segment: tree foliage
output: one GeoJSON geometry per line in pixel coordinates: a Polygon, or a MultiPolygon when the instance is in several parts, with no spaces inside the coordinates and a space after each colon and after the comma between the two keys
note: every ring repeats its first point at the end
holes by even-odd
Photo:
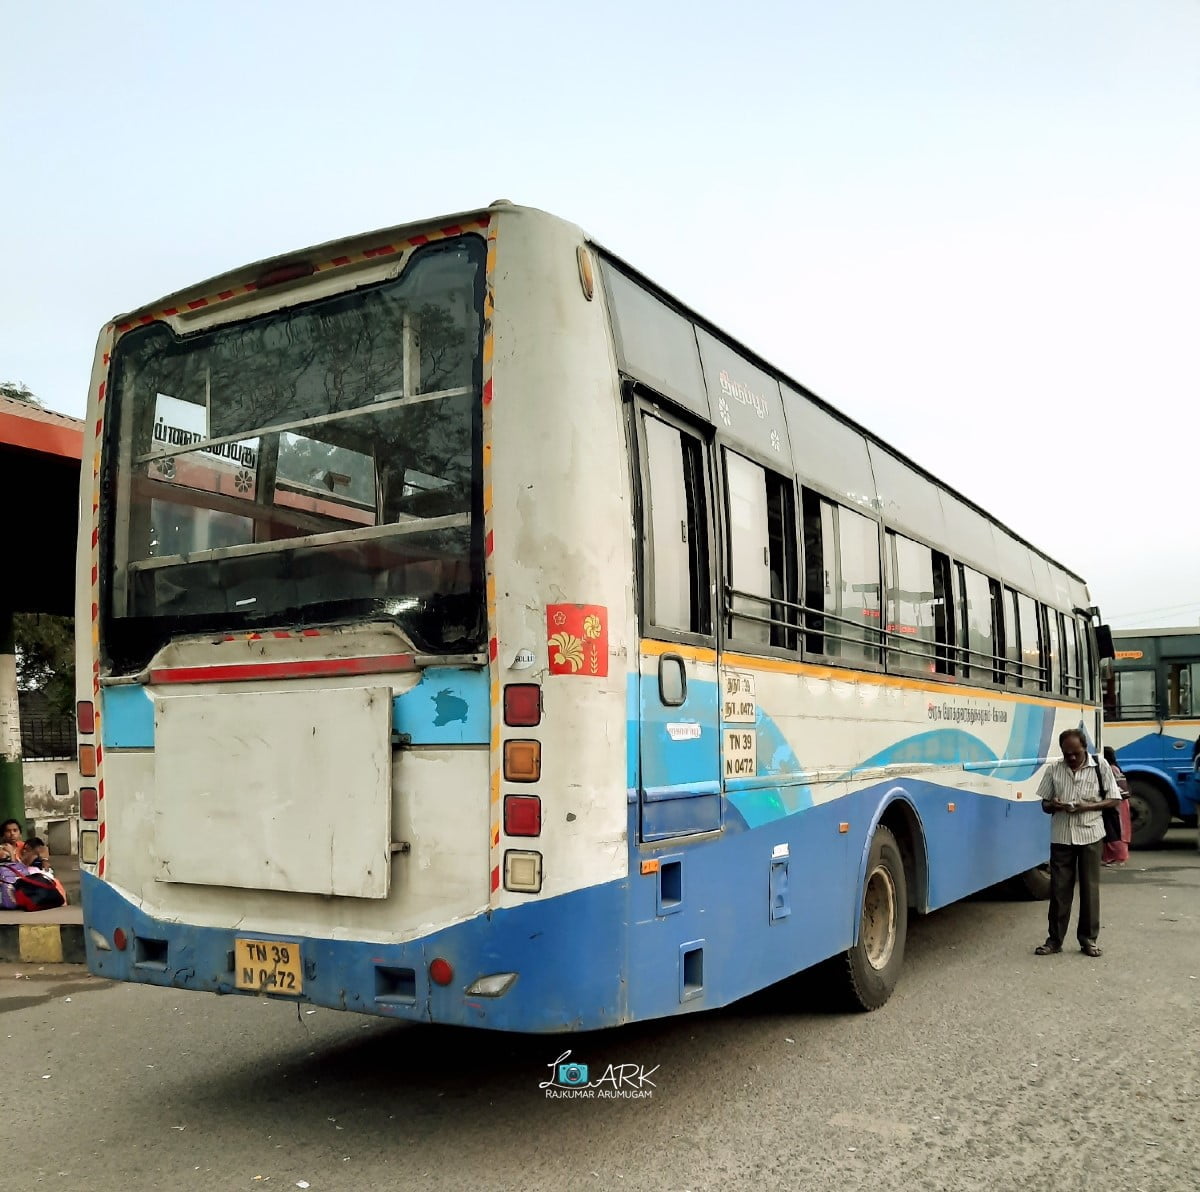
{"type": "MultiPolygon", "coordinates": [[[[74,618],[53,616],[46,614],[16,614],[13,620],[18,686],[19,690],[44,692],[54,715],[70,715],[74,703],[74,618]]],[[[43,404],[23,382],[0,382],[0,395],[35,406],[43,404]]]]}
{"type": "Polygon", "coordinates": [[[52,714],[69,716],[74,704],[75,687],[74,618],[36,614],[17,614],[13,617],[18,689],[28,691],[40,691],[45,694],[52,714]]]}
{"type": "Polygon", "coordinates": [[[0,382],[0,395],[18,401],[37,406],[41,406],[41,402],[27,386],[20,382],[0,382]]]}

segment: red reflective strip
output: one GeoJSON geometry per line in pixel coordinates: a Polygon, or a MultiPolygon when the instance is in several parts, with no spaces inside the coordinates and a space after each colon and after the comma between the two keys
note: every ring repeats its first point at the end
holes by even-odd
{"type": "Polygon", "coordinates": [[[311,637],[320,636],[322,631],[318,629],[305,629],[301,631],[302,636],[311,637]]]}
{"type": "Polygon", "coordinates": [[[413,655],[395,654],[383,656],[348,658],[166,668],[151,671],[150,680],[151,684],[175,684],[229,682],[341,675],[355,675],[414,670],[416,665],[413,655]]]}
{"type": "Polygon", "coordinates": [[[165,308],[163,312],[164,315],[171,316],[177,315],[179,311],[177,307],[173,307],[169,308],[165,308]]]}
{"type": "Polygon", "coordinates": [[[194,310],[204,308],[209,304],[209,300],[205,298],[202,299],[194,300],[187,303],[188,308],[194,310]]]}
{"type": "Polygon", "coordinates": [[[498,658],[498,640],[494,637],[490,639],[489,646],[489,655],[491,660],[494,661],[498,658]]]}
{"type": "Polygon", "coordinates": [[[218,297],[222,300],[227,300],[235,295],[236,291],[232,290],[226,290],[218,293],[218,297]]]}
{"type": "Polygon", "coordinates": [[[450,225],[452,226],[442,228],[441,230],[443,235],[448,236],[454,236],[462,234],[463,229],[457,225],[450,225]]]}
{"type": "Polygon", "coordinates": [[[154,317],[150,315],[144,315],[139,317],[139,322],[143,325],[147,325],[154,322],[154,317]]]}
{"type": "Polygon", "coordinates": [[[494,867],[491,876],[491,890],[494,892],[498,890],[500,882],[500,872],[499,867],[494,867]]]}
{"type": "MultiPolygon", "coordinates": [[[[106,382],[101,380],[98,390],[98,399],[103,402],[106,391],[106,382]]],[[[108,361],[108,356],[109,355],[105,354],[104,361],[107,365],[108,361]]]]}
{"type": "Polygon", "coordinates": [[[429,243],[429,237],[424,235],[418,235],[410,238],[410,243],[416,246],[421,246],[429,243]]]}
{"type": "Polygon", "coordinates": [[[491,404],[492,398],[492,382],[490,377],[486,383],[485,382],[483,393],[483,401],[485,405],[491,404]]]}
{"type": "Polygon", "coordinates": [[[350,263],[351,259],[349,256],[341,256],[332,258],[331,265],[340,267],[350,263]]]}
{"type": "Polygon", "coordinates": [[[491,556],[494,549],[493,531],[488,531],[485,541],[485,552],[487,556],[491,556]]]}
{"type": "Polygon", "coordinates": [[[277,639],[281,639],[288,640],[292,636],[286,631],[273,631],[272,636],[277,639]]]}

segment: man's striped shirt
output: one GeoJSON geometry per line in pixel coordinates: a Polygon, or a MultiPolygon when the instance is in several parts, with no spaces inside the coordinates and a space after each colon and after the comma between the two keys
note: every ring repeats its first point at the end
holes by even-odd
{"type": "MultiPolygon", "coordinates": [[[[1037,794],[1038,799],[1071,804],[1098,802],[1121,796],[1110,767],[1104,759],[1088,756],[1086,762],[1074,772],[1064,758],[1049,765],[1042,777],[1037,794]]],[[[1076,845],[1090,844],[1105,838],[1102,812],[1098,810],[1077,813],[1055,812],[1052,817],[1051,844],[1076,845]]]]}

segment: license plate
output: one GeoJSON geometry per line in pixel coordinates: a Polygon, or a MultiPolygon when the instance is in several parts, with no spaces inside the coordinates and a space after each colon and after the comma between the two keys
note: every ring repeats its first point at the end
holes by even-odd
{"type": "Polygon", "coordinates": [[[258,992],[291,995],[300,995],[303,991],[303,972],[299,942],[284,940],[261,940],[237,938],[235,942],[235,984],[238,989],[258,992]]]}

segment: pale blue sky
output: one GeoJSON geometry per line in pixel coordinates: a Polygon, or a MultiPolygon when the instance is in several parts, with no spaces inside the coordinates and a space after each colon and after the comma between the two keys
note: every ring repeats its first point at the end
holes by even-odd
{"type": "Polygon", "coordinates": [[[1200,481],[1197,345],[1200,339],[1200,5],[1193,0],[839,0],[754,3],[452,4],[291,2],[111,5],[0,0],[0,218],[0,379],[24,381],[53,409],[82,414],[96,333],[109,316],[230,267],[352,233],[509,198],[570,218],[703,313],[1082,574],[1113,625],[1200,623],[1200,554],[1195,527],[1200,481]]]}

